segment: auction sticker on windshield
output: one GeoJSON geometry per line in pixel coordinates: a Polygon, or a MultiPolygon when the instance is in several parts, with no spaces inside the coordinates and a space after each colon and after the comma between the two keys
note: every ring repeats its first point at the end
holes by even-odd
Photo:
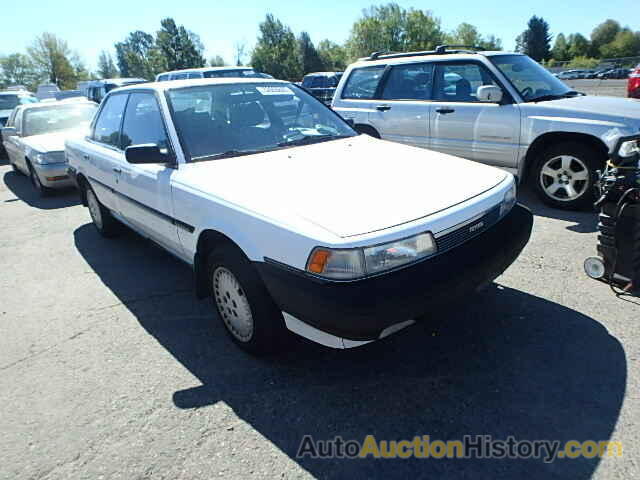
{"type": "Polygon", "coordinates": [[[255,88],[263,95],[293,95],[294,92],[288,87],[284,86],[261,86],[255,88]]]}

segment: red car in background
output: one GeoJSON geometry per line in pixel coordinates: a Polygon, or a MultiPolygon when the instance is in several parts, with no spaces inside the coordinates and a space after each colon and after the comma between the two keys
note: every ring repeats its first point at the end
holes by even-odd
{"type": "Polygon", "coordinates": [[[630,74],[628,82],[628,97],[635,98],[640,98],[640,63],[634,71],[630,74]]]}

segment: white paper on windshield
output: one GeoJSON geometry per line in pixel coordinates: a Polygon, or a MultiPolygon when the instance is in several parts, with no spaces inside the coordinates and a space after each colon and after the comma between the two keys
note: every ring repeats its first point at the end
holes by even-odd
{"type": "Polygon", "coordinates": [[[256,89],[263,95],[293,95],[293,91],[289,87],[285,86],[257,86],[256,89]]]}

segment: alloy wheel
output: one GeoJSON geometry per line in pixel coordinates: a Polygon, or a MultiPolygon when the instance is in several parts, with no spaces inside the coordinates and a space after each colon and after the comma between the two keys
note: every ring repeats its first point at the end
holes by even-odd
{"type": "Polygon", "coordinates": [[[589,170],[584,162],[579,158],[569,155],[560,155],[547,160],[543,165],[540,171],[539,181],[542,188],[546,195],[555,200],[563,202],[567,202],[575,200],[583,195],[587,189],[589,184],[589,170]]]}
{"type": "Polygon", "coordinates": [[[230,333],[238,340],[242,342],[247,342],[251,340],[254,330],[254,323],[250,306],[243,289],[233,273],[225,267],[218,266],[213,273],[213,292],[215,301],[221,316],[230,333]]]}

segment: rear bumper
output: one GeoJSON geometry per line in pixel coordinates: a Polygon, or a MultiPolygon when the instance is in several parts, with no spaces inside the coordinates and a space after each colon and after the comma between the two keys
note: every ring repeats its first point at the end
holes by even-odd
{"type": "Polygon", "coordinates": [[[49,188],[63,188],[72,186],[73,184],[68,174],[68,164],[66,163],[44,164],[32,164],[39,178],[42,185],[49,188]]]}
{"type": "Polygon", "coordinates": [[[344,339],[359,341],[368,341],[378,339],[386,328],[404,321],[416,318],[428,312],[434,305],[453,300],[493,280],[501,274],[513,263],[529,240],[533,222],[531,211],[518,204],[508,215],[488,230],[452,250],[401,269],[377,276],[349,282],[339,282],[320,279],[271,261],[259,262],[255,264],[270,294],[281,310],[316,329],[344,339]]]}

